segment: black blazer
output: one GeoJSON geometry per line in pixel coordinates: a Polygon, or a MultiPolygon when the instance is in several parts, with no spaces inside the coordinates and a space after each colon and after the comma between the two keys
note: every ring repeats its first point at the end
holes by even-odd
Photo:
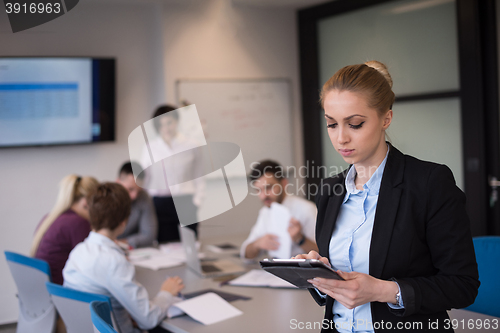
{"type": "MultiPolygon", "coordinates": [[[[452,172],[447,166],[419,160],[404,154],[389,144],[390,150],[381,182],[374,222],[369,257],[369,274],[380,279],[397,281],[400,287],[405,310],[393,310],[385,303],[371,302],[372,323],[385,323],[384,329],[374,326],[376,332],[385,332],[390,324],[395,332],[399,322],[418,329],[404,329],[403,332],[422,331],[436,332],[453,330],[446,330],[449,326],[447,309],[465,307],[473,303],[478,291],[479,284],[477,267],[470,229],[470,224],[465,208],[465,195],[455,184],[452,172]],[[430,323],[436,325],[436,320],[439,327],[437,331],[430,323]]],[[[345,194],[346,171],[322,182],[320,194],[315,198],[318,210],[316,230],[316,238],[320,255],[329,258],[329,245],[341,204],[345,194]]],[[[322,332],[336,332],[329,320],[333,319],[332,308],[334,300],[328,296],[325,302],[313,289],[310,293],[320,305],[326,305],[325,319],[322,332]]]]}

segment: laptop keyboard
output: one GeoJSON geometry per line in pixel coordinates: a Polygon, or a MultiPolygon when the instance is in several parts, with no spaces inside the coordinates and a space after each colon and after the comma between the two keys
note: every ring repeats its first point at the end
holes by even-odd
{"type": "Polygon", "coordinates": [[[208,273],[219,272],[222,270],[213,265],[202,265],[202,268],[203,272],[208,273]]]}

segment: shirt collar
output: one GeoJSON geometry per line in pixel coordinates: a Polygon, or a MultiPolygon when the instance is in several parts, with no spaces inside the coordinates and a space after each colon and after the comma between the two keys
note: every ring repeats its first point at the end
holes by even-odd
{"type": "MultiPolygon", "coordinates": [[[[275,202],[278,204],[286,206],[286,204],[284,204],[290,200],[288,198],[292,195],[286,194],[284,198],[281,203],[275,202]]],[[[263,208],[264,208],[268,210],[271,208],[264,205],[263,208]]]]}
{"type": "MultiPolygon", "coordinates": [[[[368,181],[368,182],[363,185],[363,190],[367,190],[370,195],[379,195],[380,186],[384,169],[387,161],[388,155],[390,148],[388,144],[388,149],[386,155],[384,159],[381,163],[368,181]]],[[[356,189],[355,183],[355,179],[357,172],[353,164],[349,170],[345,180],[346,194],[342,203],[346,202],[350,195],[359,193],[361,190],[356,189]]]]}
{"type": "Polygon", "coordinates": [[[92,243],[107,246],[116,249],[122,253],[123,253],[122,249],[114,241],[107,237],[103,235],[93,231],[91,231],[87,239],[88,242],[92,243]]]}

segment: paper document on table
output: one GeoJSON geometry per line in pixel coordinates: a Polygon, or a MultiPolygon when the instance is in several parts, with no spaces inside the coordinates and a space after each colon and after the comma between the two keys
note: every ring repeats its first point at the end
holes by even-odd
{"type": "MultiPolygon", "coordinates": [[[[170,306],[167,311],[167,317],[170,318],[171,318],[183,315],[186,314],[182,310],[174,306],[170,306]]],[[[179,297],[175,296],[173,302],[175,304],[183,301],[183,299],[179,297]]]]}
{"type": "MultiPolygon", "coordinates": [[[[161,252],[168,255],[171,259],[176,259],[182,262],[186,262],[186,254],[181,242],[171,242],[169,243],[160,245],[159,248],[161,252]]],[[[198,251],[199,251],[201,247],[201,244],[198,240],[196,243],[196,247],[198,251]]],[[[204,253],[199,252],[199,258],[203,258],[205,257],[204,253]]]]}
{"type": "Polygon", "coordinates": [[[272,274],[265,271],[266,270],[253,269],[237,278],[232,280],[227,284],[237,286],[262,287],[285,288],[292,288],[296,289],[298,287],[272,274]]]}
{"type": "Polygon", "coordinates": [[[140,266],[154,270],[156,270],[178,266],[183,264],[183,261],[172,257],[154,248],[142,248],[140,249],[131,250],[128,256],[129,260],[136,266],[140,266]]]}
{"type": "Polygon", "coordinates": [[[180,316],[185,314],[185,312],[178,308],[174,306],[170,306],[167,311],[167,316],[168,318],[172,318],[180,316]]]}
{"type": "Polygon", "coordinates": [[[177,303],[170,307],[180,309],[192,318],[200,322],[205,325],[210,325],[242,314],[243,312],[231,305],[217,294],[211,292],[177,303]]]}
{"type": "Polygon", "coordinates": [[[270,214],[271,220],[268,226],[268,233],[273,234],[278,236],[280,245],[278,250],[272,250],[268,251],[270,256],[276,258],[283,259],[287,259],[291,258],[291,253],[292,241],[290,235],[288,231],[290,221],[292,216],[288,209],[284,206],[275,202],[271,204],[270,210],[270,214]]]}
{"type": "Polygon", "coordinates": [[[220,244],[210,244],[206,246],[207,249],[213,252],[218,253],[238,253],[239,251],[239,247],[235,246],[234,244],[228,243],[224,243],[220,244]]]}

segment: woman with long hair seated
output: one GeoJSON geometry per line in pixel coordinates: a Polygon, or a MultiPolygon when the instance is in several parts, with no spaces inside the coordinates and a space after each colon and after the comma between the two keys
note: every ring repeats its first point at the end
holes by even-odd
{"type": "Polygon", "coordinates": [[[91,177],[82,177],[75,175],[69,175],[63,178],[59,186],[59,191],[56,203],[50,212],[39,224],[35,233],[30,253],[33,257],[47,261],[50,267],[52,279],[53,283],[63,284],[62,270],[72,249],[89,235],[90,229],[88,207],[86,198],[94,193],[99,184],[97,180],[91,177]]]}

